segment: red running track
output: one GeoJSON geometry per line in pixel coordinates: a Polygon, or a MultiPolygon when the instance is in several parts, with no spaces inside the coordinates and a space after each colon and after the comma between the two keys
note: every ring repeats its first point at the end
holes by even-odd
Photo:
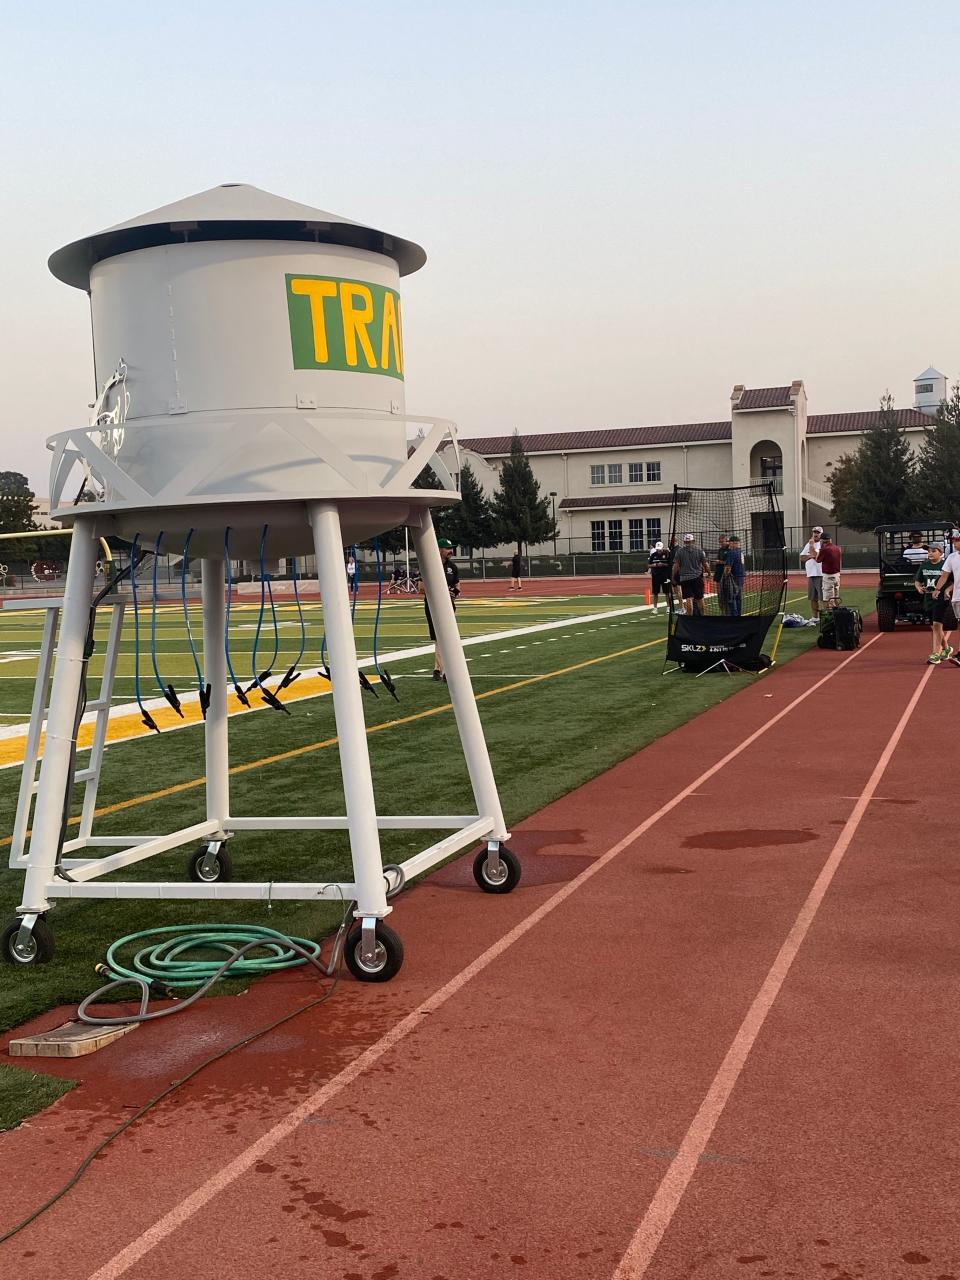
{"type": "MultiPolygon", "coordinates": [[[[345,981],[329,1003],[210,1069],[118,1140],[67,1198],[0,1251],[4,1275],[149,1279],[282,1274],[295,1280],[475,1280],[505,1276],[560,1280],[798,1277],[960,1280],[956,1189],[960,875],[952,851],[947,773],[957,669],[927,669],[920,638],[902,633],[876,637],[852,657],[813,650],[521,824],[512,843],[524,860],[524,882],[512,896],[494,899],[476,892],[464,859],[399,898],[395,917],[409,954],[400,978],[381,989],[345,981]]],[[[176,1023],[142,1029],[97,1057],[58,1069],[85,1082],[46,1113],[0,1141],[6,1171],[3,1224],[29,1211],[124,1114],[221,1043],[314,996],[316,984],[299,974],[260,983],[246,997],[213,1001],[176,1023]]]]}

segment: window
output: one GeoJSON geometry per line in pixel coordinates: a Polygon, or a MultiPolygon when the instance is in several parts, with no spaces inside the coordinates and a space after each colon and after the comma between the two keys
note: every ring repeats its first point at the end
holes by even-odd
{"type": "Polygon", "coordinates": [[[601,485],[605,484],[605,467],[602,465],[591,465],[590,470],[590,481],[591,485],[601,485]]]}
{"type": "Polygon", "coordinates": [[[640,551],[644,549],[643,532],[643,519],[629,519],[629,551],[640,551]]]}
{"type": "Polygon", "coordinates": [[[612,485],[618,485],[622,484],[622,464],[609,464],[607,469],[608,475],[608,483],[612,485]]]}
{"type": "Polygon", "coordinates": [[[591,539],[593,552],[601,552],[606,550],[605,525],[601,519],[596,521],[591,521],[591,539]]]}
{"type": "Polygon", "coordinates": [[[657,462],[648,462],[646,465],[646,478],[647,482],[661,482],[661,464],[658,460],[657,462]]]}
{"type": "Polygon", "coordinates": [[[916,390],[918,394],[929,393],[933,393],[934,389],[934,383],[921,383],[916,385],[916,390]]]}
{"type": "Polygon", "coordinates": [[[652,546],[658,541],[662,540],[661,526],[661,522],[660,518],[649,518],[646,520],[647,536],[647,545],[652,546]]]}
{"type": "Polygon", "coordinates": [[[637,484],[643,482],[643,463],[628,463],[628,475],[630,484],[637,484]]]}
{"type": "Polygon", "coordinates": [[[623,552],[623,527],[622,520],[617,520],[610,520],[608,524],[609,550],[613,552],[623,552]]]}

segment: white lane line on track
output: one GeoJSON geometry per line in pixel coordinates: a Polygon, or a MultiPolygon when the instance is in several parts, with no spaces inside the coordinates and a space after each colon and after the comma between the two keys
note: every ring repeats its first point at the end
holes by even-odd
{"type": "Polygon", "coordinates": [[[739,1029],[617,1269],[613,1280],[642,1280],[676,1212],[767,1017],[780,992],[797,955],[906,728],[934,668],[930,666],[921,677],[821,871],[800,910],[791,929],[739,1029]]]}
{"type": "Polygon", "coordinates": [[[581,872],[400,1021],[321,1088],[308,1095],[301,1104],[145,1230],[137,1238],[102,1265],[88,1280],[116,1280],[167,1237],[185,1224],[295,1130],[401,1042],[478,975],[678,805],[879,640],[878,634],[841,662],[743,740],[581,872]]]}

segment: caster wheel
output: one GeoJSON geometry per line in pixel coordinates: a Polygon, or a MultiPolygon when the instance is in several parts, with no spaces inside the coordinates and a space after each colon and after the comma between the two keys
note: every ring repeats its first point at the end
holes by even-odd
{"type": "Polygon", "coordinates": [[[345,960],[350,971],[357,980],[363,982],[385,982],[393,978],[402,966],[404,956],[403,945],[398,935],[382,921],[376,922],[375,935],[375,959],[371,965],[362,959],[362,924],[357,920],[347,933],[344,951],[345,960]]]}
{"type": "Polygon", "coordinates": [[[188,876],[193,882],[208,883],[226,882],[233,879],[233,867],[232,860],[225,846],[220,844],[208,866],[203,866],[207,855],[207,849],[204,845],[191,855],[188,862],[188,876]]]}
{"type": "Polygon", "coordinates": [[[52,959],[54,952],[53,934],[44,917],[40,916],[35,923],[29,940],[25,947],[18,947],[17,941],[22,921],[15,919],[4,930],[0,939],[0,948],[2,948],[2,959],[5,963],[23,965],[44,964],[52,959]]]}
{"type": "Polygon", "coordinates": [[[511,892],[519,882],[521,877],[521,865],[517,857],[505,846],[501,846],[499,851],[500,869],[496,876],[492,876],[487,865],[488,852],[485,848],[477,854],[473,864],[473,873],[478,886],[485,892],[495,894],[505,894],[511,892]]]}

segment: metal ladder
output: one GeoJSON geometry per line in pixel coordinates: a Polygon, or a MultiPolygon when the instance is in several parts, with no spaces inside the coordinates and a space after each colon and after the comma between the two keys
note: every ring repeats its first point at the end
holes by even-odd
{"type": "MultiPolygon", "coordinates": [[[[39,781],[42,735],[49,711],[49,698],[60,614],[63,602],[62,597],[6,602],[4,611],[45,609],[45,615],[41,648],[9,857],[9,868],[24,870],[28,864],[27,843],[39,781]]],[[[91,836],[110,712],[126,601],[114,598],[103,603],[99,608],[110,607],[111,615],[100,686],[96,699],[87,703],[86,712],[96,712],[89,759],[85,767],[75,769],[69,790],[81,783],[84,788],[78,836],[68,843],[72,846],[87,841],[91,836]]]]}

